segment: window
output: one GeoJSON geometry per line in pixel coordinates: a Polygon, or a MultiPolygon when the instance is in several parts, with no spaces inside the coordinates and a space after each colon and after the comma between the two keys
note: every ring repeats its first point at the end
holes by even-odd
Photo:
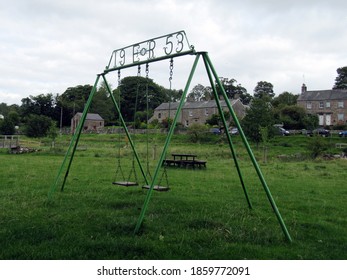
{"type": "Polygon", "coordinates": [[[306,105],[307,110],[308,109],[312,109],[312,103],[311,102],[307,102],[306,105]]]}
{"type": "Polygon", "coordinates": [[[344,120],[344,115],[345,114],[341,113],[337,115],[338,119],[339,122],[343,122],[344,120]]]}
{"type": "Polygon", "coordinates": [[[158,119],[161,119],[161,113],[158,113],[158,119]]]}
{"type": "Polygon", "coordinates": [[[342,101],[338,101],[338,108],[344,108],[344,102],[342,101]]]}
{"type": "Polygon", "coordinates": [[[319,103],[319,108],[324,108],[324,103],[325,102],[321,101],[319,103]]]}
{"type": "Polygon", "coordinates": [[[189,116],[192,117],[193,115],[193,111],[191,110],[189,110],[189,116]]]}
{"type": "Polygon", "coordinates": [[[331,101],[326,101],[326,108],[330,108],[331,107],[330,102],[331,101]]]}
{"type": "Polygon", "coordinates": [[[205,108],[205,115],[208,116],[209,114],[209,112],[208,108],[205,108]]]}

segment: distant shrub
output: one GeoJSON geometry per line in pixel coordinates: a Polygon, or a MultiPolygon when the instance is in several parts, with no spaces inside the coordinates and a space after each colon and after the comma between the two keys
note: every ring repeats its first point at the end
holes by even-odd
{"type": "Polygon", "coordinates": [[[308,142],[308,146],[307,147],[309,151],[312,158],[314,159],[321,155],[328,149],[328,145],[325,140],[325,139],[319,136],[315,136],[308,142]]]}
{"type": "Polygon", "coordinates": [[[188,134],[190,137],[190,141],[194,143],[196,143],[203,139],[203,138],[207,136],[208,130],[208,129],[205,125],[197,124],[192,124],[188,129],[188,134]]]}

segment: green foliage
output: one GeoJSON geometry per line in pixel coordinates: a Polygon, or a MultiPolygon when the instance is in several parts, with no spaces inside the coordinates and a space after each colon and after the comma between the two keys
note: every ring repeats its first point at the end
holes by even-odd
{"type": "Polygon", "coordinates": [[[164,88],[153,82],[153,80],[148,78],[142,77],[133,77],[129,76],[122,79],[119,89],[121,93],[121,104],[120,109],[122,114],[125,121],[133,121],[135,112],[143,111],[147,111],[147,99],[146,95],[148,95],[149,105],[149,109],[153,110],[162,103],[169,101],[169,97],[167,96],[167,92],[164,88]]]}
{"type": "Polygon", "coordinates": [[[311,157],[315,159],[316,158],[324,153],[328,148],[329,147],[326,141],[320,136],[313,136],[310,140],[307,145],[307,148],[310,153],[311,157]]]}
{"type": "Polygon", "coordinates": [[[169,128],[173,122],[173,119],[171,118],[166,118],[162,120],[161,125],[163,128],[169,128]]]}
{"type": "Polygon", "coordinates": [[[260,127],[260,131],[261,137],[262,142],[265,144],[268,142],[269,138],[269,127],[260,127]]]}
{"type": "Polygon", "coordinates": [[[46,116],[52,119],[59,119],[60,111],[58,110],[60,109],[55,106],[55,99],[53,95],[54,94],[48,93],[50,94],[40,94],[36,96],[34,96],[30,95],[30,96],[21,100],[22,102],[20,109],[22,119],[25,121],[27,116],[32,115],[30,114],[42,115],[46,116]]]}
{"type": "Polygon", "coordinates": [[[273,86],[271,83],[264,81],[259,81],[256,86],[254,90],[254,98],[267,99],[265,100],[270,101],[275,95],[274,91],[273,90],[273,86]]]}
{"type": "Polygon", "coordinates": [[[262,139],[260,131],[260,127],[268,127],[269,137],[270,139],[274,135],[273,128],[274,121],[274,117],[271,104],[264,99],[260,98],[256,98],[252,103],[249,110],[244,118],[241,122],[244,131],[248,138],[254,142],[259,143],[262,139]]]}
{"type": "Polygon", "coordinates": [[[149,127],[150,128],[158,128],[162,125],[160,124],[158,119],[154,119],[150,122],[149,127]]]}
{"type": "MultiPolygon", "coordinates": [[[[56,99],[57,107],[59,110],[59,118],[60,116],[60,109],[63,108],[63,126],[69,126],[71,123],[71,118],[78,112],[83,112],[84,106],[93,87],[90,85],[77,85],[79,86],[71,87],[67,88],[63,94],[59,95],[56,99]]],[[[59,119],[54,119],[57,121],[59,119]]]]}
{"type": "Polygon", "coordinates": [[[94,96],[94,97],[91,104],[89,112],[94,113],[98,113],[105,121],[105,125],[108,125],[113,122],[116,118],[116,110],[114,105],[107,90],[107,88],[104,82],[102,82],[101,85],[94,96]]]}
{"type": "Polygon", "coordinates": [[[307,114],[304,120],[304,127],[307,129],[313,130],[314,129],[318,126],[319,122],[318,116],[317,115],[307,114]]]}
{"type": "Polygon", "coordinates": [[[288,129],[301,129],[305,128],[307,124],[308,118],[307,114],[304,108],[294,105],[285,105],[276,110],[275,108],[275,116],[279,123],[283,123],[284,127],[288,129]]]}
{"type": "Polygon", "coordinates": [[[297,99],[299,95],[295,95],[289,92],[284,92],[275,97],[273,99],[271,102],[274,107],[277,108],[279,107],[280,108],[284,106],[292,105],[296,105],[297,103],[297,99]]]}
{"type": "Polygon", "coordinates": [[[28,116],[25,128],[25,135],[29,137],[46,137],[51,129],[51,127],[55,125],[52,119],[48,117],[43,115],[38,115],[32,114],[28,116]]]}
{"type": "Polygon", "coordinates": [[[13,135],[15,132],[15,126],[12,120],[8,117],[2,120],[0,118],[0,134],[7,135],[13,135]]]}
{"type": "MultiPolygon", "coordinates": [[[[228,98],[231,99],[237,98],[241,96],[247,94],[247,90],[239,84],[236,84],[237,82],[238,81],[232,78],[231,79],[225,78],[221,78],[221,82],[223,86],[225,92],[228,98]]],[[[221,95],[221,91],[218,87],[218,85],[216,85],[216,87],[218,95],[221,95]]]]}
{"type": "Polygon", "coordinates": [[[335,85],[334,83],[333,89],[347,89],[347,66],[346,66],[339,68],[336,70],[338,75],[335,80],[335,85]]]}
{"type": "Polygon", "coordinates": [[[198,124],[192,124],[188,129],[188,134],[190,137],[190,141],[194,143],[198,143],[200,141],[207,135],[208,131],[208,127],[204,126],[206,125],[198,124]]]}
{"type": "MultiPolygon", "coordinates": [[[[211,126],[215,126],[222,127],[223,125],[222,119],[220,115],[218,114],[212,114],[211,117],[206,120],[206,124],[210,125],[211,126]]],[[[225,120],[228,122],[230,118],[231,117],[230,112],[226,111],[223,112],[225,120]]]]}
{"type": "Polygon", "coordinates": [[[194,86],[190,92],[187,96],[187,101],[192,102],[199,101],[208,100],[212,99],[212,91],[211,87],[204,87],[203,85],[199,84],[195,86],[194,86]]]}

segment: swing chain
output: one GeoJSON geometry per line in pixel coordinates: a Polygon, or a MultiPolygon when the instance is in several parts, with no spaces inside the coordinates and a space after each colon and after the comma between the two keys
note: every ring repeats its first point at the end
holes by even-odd
{"type": "Polygon", "coordinates": [[[170,63],[170,75],[169,79],[170,85],[170,91],[172,88],[172,84],[173,70],[174,66],[173,62],[173,58],[171,58],[170,63]]]}
{"type": "Polygon", "coordinates": [[[146,67],[146,71],[145,69],[146,73],[146,79],[148,79],[149,75],[149,65],[147,62],[146,67]]]}
{"type": "Polygon", "coordinates": [[[118,73],[118,86],[120,86],[121,82],[120,83],[121,79],[121,72],[119,68],[118,73]]]}
{"type": "Polygon", "coordinates": [[[141,67],[142,66],[138,65],[138,69],[137,76],[140,77],[141,75],[141,67]]]}

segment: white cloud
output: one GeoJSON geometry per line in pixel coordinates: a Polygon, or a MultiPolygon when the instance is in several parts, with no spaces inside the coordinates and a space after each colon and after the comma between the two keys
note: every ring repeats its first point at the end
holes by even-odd
{"type": "MultiPolygon", "coordinates": [[[[82,84],[93,84],[96,74],[103,71],[113,50],[147,39],[184,29],[190,41],[198,51],[208,51],[218,74],[223,77],[234,78],[252,93],[257,82],[263,80],[271,82],[278,94],[284,91],[299,92],[304,75],[309,88],[324,89],[332,87],[337,68],[346,65],[347,56],[345,52],[347,44],[347,18],[344,13],[347,7],[346,1],[333,0],[328,2],[321,0],[295,1],[256,0],[232,1],[207,1],[158,0],[152,1],[98,0],[54,0],[50,1],[38,0],[14,0],[0,4],[0,102],[19,103],[21,98],[42,93],[63,93],[67,87],[82,84]]],[[[175,59],[174,87],[184,87],[190,67],[187,62],[192,59],[175,59]]],[[[164,62],[151,67],[154,80],[167,86],[168,67],[164,62]]],[[[193,83],[203,83],[199,80],[208,81],[202,67],[198,71],[193,83]]],[[[124,71],[131,75],[133,71],[124,71]]]]}

